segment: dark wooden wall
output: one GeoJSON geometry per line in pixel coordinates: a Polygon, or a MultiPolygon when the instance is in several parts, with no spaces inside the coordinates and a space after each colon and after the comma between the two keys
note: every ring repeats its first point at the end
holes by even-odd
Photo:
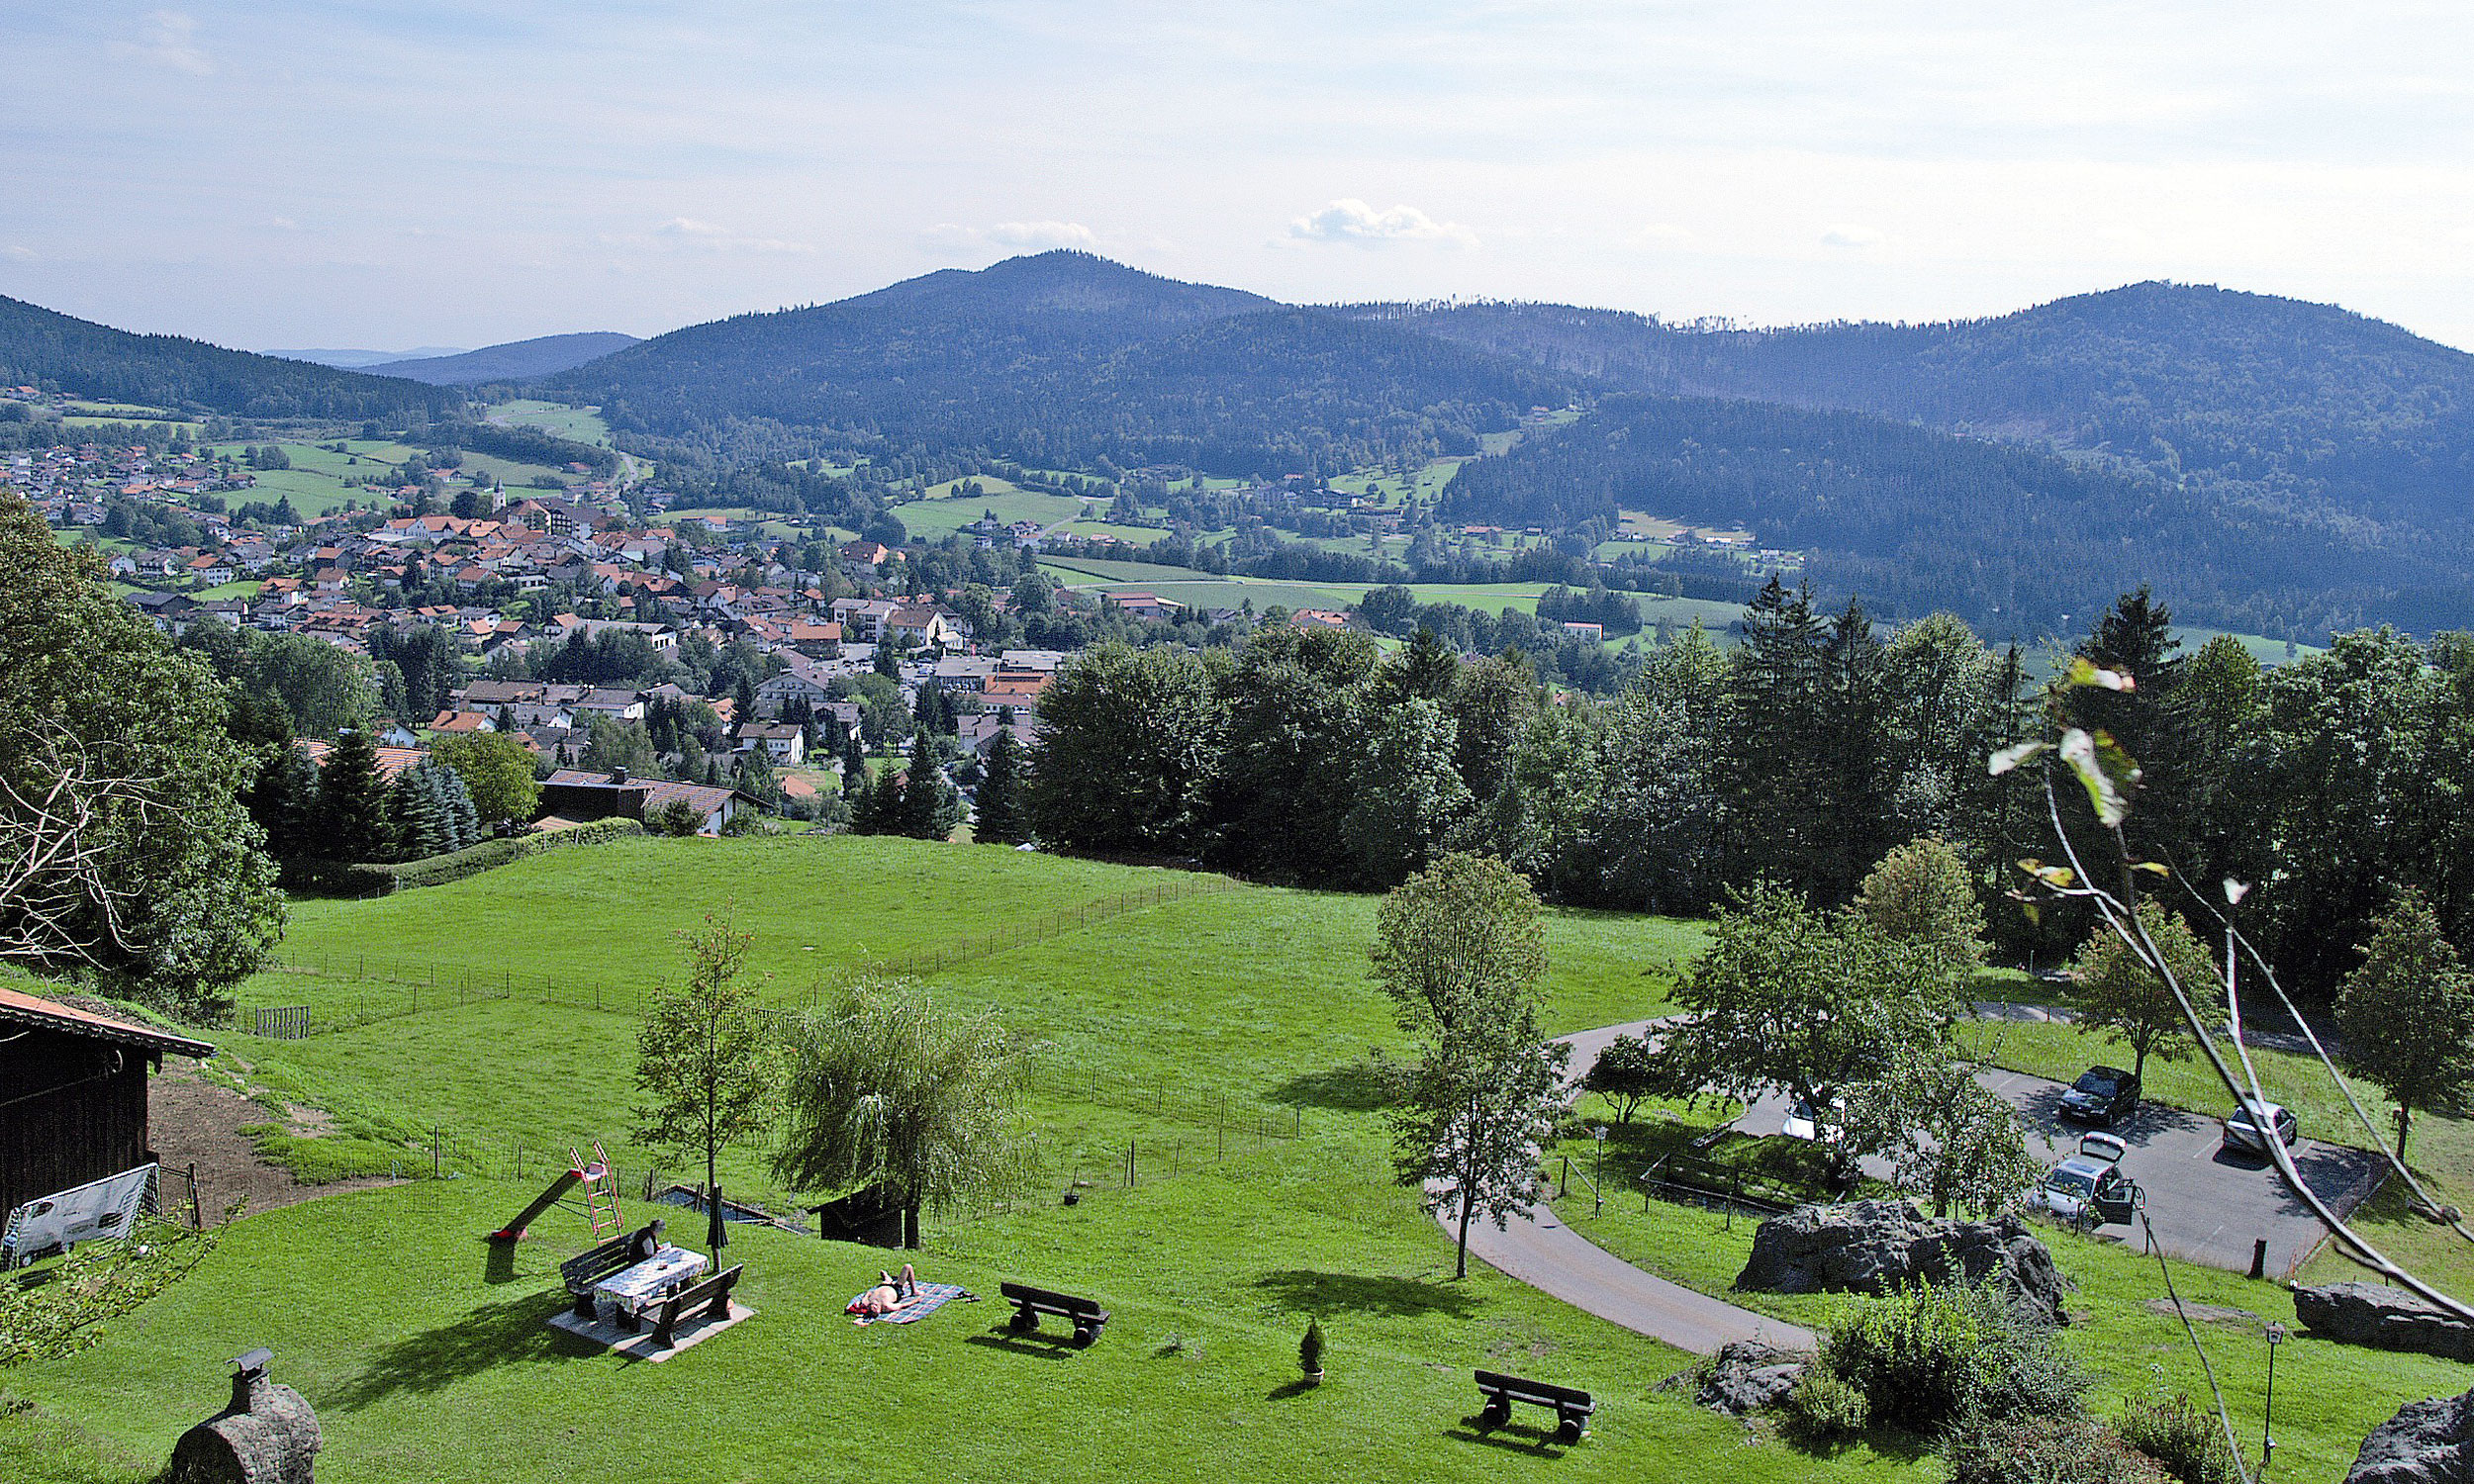
{"type": "Polygon", "coordinates": [[[147,1052],[41,1029],[0,1030],[0,1220],[17,1205],[144,1163],[147,1146],[147,1052]]]}

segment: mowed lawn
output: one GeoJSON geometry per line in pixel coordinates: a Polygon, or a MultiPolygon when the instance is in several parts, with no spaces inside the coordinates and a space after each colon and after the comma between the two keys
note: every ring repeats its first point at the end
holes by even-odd
{"type": "MultiPolygon", "coordinates": [[[[918,1326],[853,1331],[838,1312],[885,1254],[760,1231],[738,1237],[756,1320],[659,1367],[611,1360],[542,1331],[555,1259],[582,1243],[581,1222],[556,1212],[505,1281],[492,1281],[480,1239],[530,1193],[526,1184],[474,1176],[339,1195],[245,1220],[205,1270],[82,1357],[13,1373],[9,1385],[44,1410],[0,1422],[0,1476],[29,1479],[143,1478],[184,1423],[213,1409],[226,1357],[260,1343],[319,1408],[327,1430],[324,1480],[476,1479],[520,1458],[525,1477],[734,1479],[802,1477],[989,1478],[1059,1466],[1104,1478],[1319,1478],[1343,1457],[1368,1470],[1452,1478],[1527,1473],[1623,1479],[1722,1457],[1749,1478],[1928,1477],[1927,1469],[1856,1448],[1823,1461],[1773,1445],[1739,1460],[1740,1430],[1649,1388],[1686,1359],[1485,1271],[1452,1282],[1450,1246],[1389,1175],[1384,1128],[1364,1071],[1370,1051],[1405,1052],[1364,960],[1376,899],[1245,887],[1157,905],[961,966],[937,979],[948,1003],[988,1006],[1047,1044],[1025,1117],[1049,1169],[1044,1188],[1007,1210],[964,1212],[930,1226],[926,1272],[990,1294],[1009,1275],[1098,1295],[1117,1315],[1099,1345],[1079,1355],[1004,1339],[998,1304],[953,1307],[918,1326]],[[1607,1400],[1593,1438],[1568,1453],[1528,1426],[1487,1443],[1461,1426],[1477,1402],[1466,1372],[1487,1363],[1593,1387],[1607,1400]],[[1294,1345],[1308,1316],[1331,1330],[1330,1384],[1295,1388],[1294,1345]]],[[[651,975],[689,894],[736,892],[778,979],[827,959],[845,973],[893,915],[927,942],[1148,884],[1160,874],[992,850],[849,838],[818,842],[634,842],[543,856],[461,884],[365,903],[305,905],[294,930],[302,954],[363,944],[651,975]]],[[[329,1104],[342,1126],[373,1106],[449,1108],[493,1171],[490,1138],[556,1128],[624,1135],[635,1018],[510,995],[287,1044],[219,1036],[228,1053],[329,1104]]],[[[1651,1012],[1698,929],[1655,919],[1558,913],[1550,924],[1556,1029],[1651,1012]]],[[[759,1159],[740,1156],[727,1178],[763,1194],[759,1159]]]]}

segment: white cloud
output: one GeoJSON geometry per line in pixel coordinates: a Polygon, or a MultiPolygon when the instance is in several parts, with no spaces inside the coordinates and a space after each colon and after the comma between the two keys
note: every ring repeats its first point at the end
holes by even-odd
{"type": "Polygon", "coordinates": [[[1045,220],[1034,222],[1005,222],[984,228],[942,223],[920,233],[922,244],[931,248],[988,247],[1044,250],[1062,248],[1090,251],[1099,251],[1099,236],[1083,224],[1045,220]]]}
{"type": "Polygon", "coordinates": [[[20,244],[11,244],[0,248],[0,255],[15,261],[38,261],[39,255],[35,251],[20,244]]]}
{"type": "Polygon", "coordinates": [[[662,247],[719,252],[805,254],[816,251],[812,243],[742,234],[725,226],[678,216],[658,224],[648,236],[613,238],[609,240],[645,242],[662,247]]]}
{"type": "Polygon", "coordinates": [[[1287,234],[1289,240],[1346,243],[1369,246],[1397,241],[1428,241],[1460,246],[1476,246],[1476,235],[1467,227],[1453,223],[1438,223],[1418,208],[1399,204],[1380,213],[1362,199],[1335,199],[1322,208],[1290,222],[1287,234]]]}
{"type": "Polygon", "coordinates": [[[281,216],[277,216],[270,219],[270,225],[279,230],[289,232],[301,231],[296,220],[281,216]]]}
{"type": "Polygon", "coordinates": [[[1840,248],[1863,248],[1877,245],[1885,240],[1885,234],[1877,229],[1860,225],[1841,224],[1830,227],[1821,233],[1819,239],[1824,245],[1840,248]]]}
{"type": "Polygon", "coordinates": [[[1623,246],[1639,249],[1647,249],[1675,246],[1693,240],[1695,234],[1687,229],[1671,224],[1648,224],[1622,238],[1623,246]]]}
{"type": "Polygon", "coordinates": [[[145,61],[201,76],[215,72],[216,61],[196,43],[197,21],[186,14],[169,10],[158,10],[148,13],[139,43],[114,43],[111,49],[117,55],[145,61]]]}

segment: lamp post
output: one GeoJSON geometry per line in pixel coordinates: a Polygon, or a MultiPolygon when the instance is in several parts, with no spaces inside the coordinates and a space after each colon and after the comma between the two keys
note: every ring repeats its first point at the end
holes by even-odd
{"type": "Polygon", "coordinates": [[[1592,1135],[1594,1146],[1592,1187],[1595,1200],[1594,1215],[1602,1215],[1603,1207],[1602,1172],[1603,1150],[1607,1135],[1607,1128],[1603,1123],[1592,1125],[1592,1135]]]}
{"type": "Polygon", "coordinates": [[[2280,1323],[2272,1321],[2265,1326],[2264,1335],[2268,1347],[2268,1359],[2265,1409],[2263,1413],[2262,1439],[2261,1476],[2264,1480],[2273,1451],[2272,1423],[2275,1357],[2278,1349],[2287,1335],[2287,1329],[2280,1323]]]}

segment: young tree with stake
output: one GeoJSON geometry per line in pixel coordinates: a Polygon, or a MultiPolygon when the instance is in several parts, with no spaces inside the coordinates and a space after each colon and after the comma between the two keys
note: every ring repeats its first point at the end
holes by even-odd
{"type": "Polygon", "coordinates": [[[773,1106],[778,1065],[776,1045],[757,1006],[754,986],[744,978],[753,935],[739,928],[727,910],[706,916],[703,928],[681,934],[689,971],[685,984],[661,986],[640,1030],[635,1082],[649,1100],[635,1108],[635,1137],[639,1142],[704,1158],[712,1246],[722,1246],[716,1166],[721,1150],[743,1143],[762,1129],[773,1106]]]}

